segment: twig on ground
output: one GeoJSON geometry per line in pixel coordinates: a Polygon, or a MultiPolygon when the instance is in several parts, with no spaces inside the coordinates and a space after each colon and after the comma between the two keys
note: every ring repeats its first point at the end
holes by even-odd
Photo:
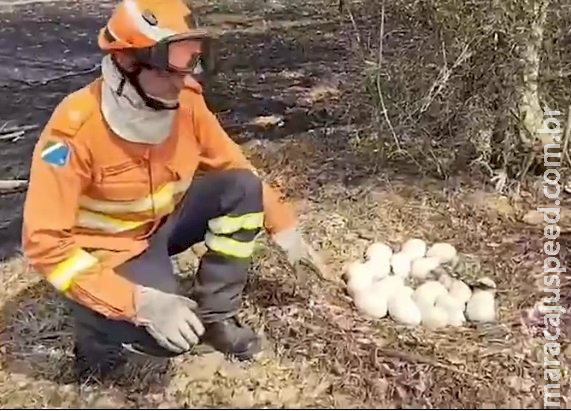
{"type": "Polygon", "coordinates": [[[29,125],[13,127],[6,127],[7,123],[5,123],[0,129],[0,141],[10,140],[14,142],[18,140],[25,135],[26,132],[39,128],[39,125],[29,125]]]}
{"type": "Polygon", "coordinates": [[[384,0],[382,4],[381,17],[381,26],[379,36],[378,69],[376,79],[377,90],[379,97],[384,117],[390,129],[398,151],[400,152],[401,150],[400,144],[392,123],[389,118],[382,91],[381,78],[382,57],[383,47],[384,28],[385,12],[385,5],[384,0]]]}
{"type": "Polygon", "coordinates": [[[5,141],[10,140],[13,142],[20,140],[24,135],[26,133],[22,131],[15,131],[11,133],[4,135],[0,135],[0,141],[5,141]]]}
{"type": "Polygon", "coordinates": [[[347,7],[347,12],[349,17],[351,21],[352,26],[355,33],[355,37],[356,39],[357,45],[361,54],[361,58],[365,59],[366,56],[361,37],[358,27],[353,14],[350,7],[347,7]]]}
{"type": "Polygon", "coordinates": [[[9,127],[8,129],[7,124],[9,123],[5,123],[1,128],[0,126],[0,135],[9,134],[15,132],[20,132],[20,131],[24,132],[36,129],[39,127],[37,124],[31,125],[18,126],[14,127],[9,127]]]}
{"type": "Polygon", "coordinates": [[[27,186],[28,182],[27,180],[0,180],[0,193],[10,192],[16,190],[24,188],[27,186]]]}
{"type": "Polygon", "coordinates": [[[69,72],[61,75],[50,77],[40,80],[15,80],[25,84],[29,86],[48,85],[49,83],[69,78],[73,77],[80,76],[96,72],[100,68],[100,64],[90,68],[78,71],[69,72]]]}
{"type": "Polygon", "coordinates": [[[57,2],[59,0],[11,0],[9,1],[0,1],[0,7],[13,6],[21,6],[28,5],[36,3],[46,3],[57,2]]]}
{"type": "Polygon", "coordinates": [[[379,352],[389,357],[395,358],[399,358],[408,362],[415,363],[423,363],[429,365],[459,374],[472,377],[472,378],[480,380],[484,380],[484,378],[477,374],[461,370],[457,368],[440,362],[436,360],[412,353],[386,349],[380,347],[379,352]]]}

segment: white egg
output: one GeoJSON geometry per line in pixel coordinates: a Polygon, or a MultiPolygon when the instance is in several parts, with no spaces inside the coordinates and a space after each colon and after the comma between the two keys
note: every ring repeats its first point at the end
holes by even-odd
{"type": "Polygon", "coordinates": [[[424,295],[416,295],[415,297],[414,293],[412,298],[415,302],[421,312],[422,316],[424,316],[435,306],[434,301],[430,298],[424,295]]]}
{"type": "Polygon", "coordinates": [[[453,278],[449,275],[446,273],[444,273],[439,276],[438,280],[446,289],[450,289],[451,286],[453,282],[453,278]]]}
{"type": "Polygon", "coordinates": [[[448,325],[455,327],[459,327],[463,325],[466,321],[463,310],[456,310],[454,311],[449,311],[448,314],[448,325]]]}
{"type": "Polygon", "coordinates": [[[372,284],[372,279],[364,277],[352,277],[347,283],[347,288],[348,294],[352,297],[361,292],[370,288],[372,284]]]}
{"type": "Polygon", "coordinates": [[[477,322],[494,322],[496,318],[495,300],[492,292],[485,290],[475,290],[467,303],[466,310],[466,316],[470,321],[477,322]]]}
{"type": "Polygon", "coordinates": [[[402,286],[404,287],[400,288],[398,292],[402,295],[406,296],[408,298],[412,298],[414,291],[411,287],[407,286],[402,286]]]}
{"type": "Polygon", "coordinates": [[[357,260],[349,263],[344,266],[342,274],[342,278],[347,282],[351,277],[357,276],[366,275],[367,271],[366,267],[362,261],[357,260]]]}
{"type": "Polygon", "coordinates": [[[412,326],[419,325],[422,319],[420,310],[412,299],[402,295],[396,294],[388,301],[388,312],[392,319],[399,323],[412,326]]]}
{"type": "Polygon", "coordinates": [[[436,302],[435,307],[442,309],[447,312],[448,318],[448,325],[455,326],[455,327],[460,326],[465,322],[463,311],[464,311],[465,304],[455,299],[449,294],[443,294],[437,298],[436,302]]]}
{"type": "Polygon", "coordinates": [[[414,260],[425,256],[427,249],[427,245],[425,241],[418,239],[413,238],[406,241],[402,246],[400,252],[407,254],[411,260],[414,260]]]}
{"type": "Polygon", "coordinates": [[[439,266],[439,262],[438,258],[434,257],[421,257],[412,261],[411,270],[411,276],[415,278],[422,279],[427,278],[431,271],[435,269],[439,266]]]}
{"type": "Polygon", "coordinates": [[[482,277],[477,281],[479,285],[488,288],[495,289],[496,287],[496,283],[489,277],[482,277]]]}
{"type": "Polygon", "coordinates": [[[439,307],[447,311],[454,311],[458,310],[463,311],[464,309],[464,303],[461,302],[455,299],[448,293],[439,295],[435,302],[435,306],[439,307]]]}
{"type": "Polygon", "coordinates": [[[391,265],[393,273],[397,276],[405,278],[410,274],[411,265],[412,261],[408,255],[401,252],[393,254],[391,258],[391,265]]]}
{"type": "Polygon", "coordinates": [[[470,298],[472,294],[470,287],[462,281],[454,279],[452,282],[449,289],[449,293],[451,297],[465,305],[470,298]]]}
{"type": "Polygon", "coordinates": [[[454,246],[450,244],[441,242],[442,243],[436,243],[431,246],[428,250],[426,254],[427,257],[434,257],[438,258],[441,264],[452,262],[457,258],[457,252],[454,246]]]}
{"type": "Polygon", "coordinates": [[[390,260],[367,260],[364,264],[365,268],[369,271],[374,281],[380,280],[386,277],[390,274],[391,269],[390,260]]]}
{"type": "Polygon", "coordinates": [[[442,284],[437,281],[427,281],[418,287],[415,291],[412,298],[416,301],[425,301],[432,304],[435,304],[437,298],[444,294],[448,294],[446,288],[442,284]]]}
{"type": "Polygon", "coordinates": [[[433,307],[424,314],[422,318],[422,325],[427,328],[431,329],[435,329],[445,327],[448,323],[448,315],[447,311],[442,308],[437,306],[433,307]]]}
{"type": "Polygon", "coordinates": [[[388,245],[384,243],[380,242],[375,242],[368,247],[365,253],[367,260],[371,260],[382,261],[389,260],[393,254],[392,248],[388,245]]]}
{"type": "Polygon", "coordinates": [[[374,293],[381,298],[389,299],[395,293],[400,289],[404,287],[404,279],[401,277],[393,276],[389,276],[377,282],[374,282],[371,287],[374,293]]]}
{"type": "Polygon", "coordinates": [[[370,288],[373,282],[373,278],[372,274],[368,268],[365,264],[359,261],[355,261],[348,265],[346,269],[344,274],[347,279],[347,288],[349,295],[353,296],[362,290],[365,290],[370,288]]]}
{"type": "Polygon", "coordinates": [[[389,301],[392,299],[400,299],[402,300],[411,299],[412,294],[412,290],[410,287],[406,286],[403,285],[403,286],[396,288],[392,295],[386,300],[389,301]]]}
{"type": "Polygon", "coordinates": [[[368,316],[375,318],[382,318],[386,316],[388,311],[387,302],[386,298],[380,297],[378,296],[369,289],[363,291],[356,294],[353,300],[355,305],[359,311],[368,316]]]}

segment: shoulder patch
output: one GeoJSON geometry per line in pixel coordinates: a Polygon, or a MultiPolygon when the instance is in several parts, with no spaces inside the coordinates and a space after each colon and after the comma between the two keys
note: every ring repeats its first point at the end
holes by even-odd
{"type": "Polygon", "coordinates": [[[58,167],[62,167],[66,165],[69,161],[71,151],[67,143],[61,141],[49,140],[42,146],[41,156],[42,160],[47,163],[58,167]]]}

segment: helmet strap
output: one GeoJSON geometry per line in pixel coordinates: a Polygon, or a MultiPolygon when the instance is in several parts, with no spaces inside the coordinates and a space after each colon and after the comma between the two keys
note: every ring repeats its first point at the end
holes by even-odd
{"type": "Polygon", "coordinates": [[[167,105],[163,102],[152,97],[147,94],[142,87],[139,79],[139,75],[143,69],[148,69],[152,71],[153,67],[145,63],[140,62],[136,62],[134,70],[130,71],[125,70],[120,64],[119,65],[113,56],[112,59],[123,78],[117,91],[117,93],[121,96],[126,80],[132,86],[148,108],[158,111],[163,110],[174,110],[178,109],[178,103],[173,106],[167,105]]]}

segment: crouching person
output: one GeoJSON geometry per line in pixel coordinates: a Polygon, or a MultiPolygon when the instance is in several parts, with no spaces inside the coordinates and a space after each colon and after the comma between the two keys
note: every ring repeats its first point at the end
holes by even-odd
{"type": "Polygon", "coordinates": [[[104,54],[100,77],[67,97],[56,108],[34,148],[28,190],[24,208],[23,249],[30,263],[65,297],[72,309],[75,325],[75,353],[79,370],[108,372],[123,362],[125,348],[150,355],[168,357],[186,353],[201,341],[226,354],[248,360],[262,349],[253,330],[236,319],[257,233],[265,229],[293,262],[320,258],[306,243],[297,227],[297,219],[290,206],[280,201],[280,194],[258,179],[256,172],[207,107],[202,94],[202,79],[209,41],[207,32],[195,26],[192,12],[182,0],[122,0],[99,35],[98,43],[104,54]],[[189,296],[179,291],[170,258],[203,240],[206,246],[189,296]]]}

